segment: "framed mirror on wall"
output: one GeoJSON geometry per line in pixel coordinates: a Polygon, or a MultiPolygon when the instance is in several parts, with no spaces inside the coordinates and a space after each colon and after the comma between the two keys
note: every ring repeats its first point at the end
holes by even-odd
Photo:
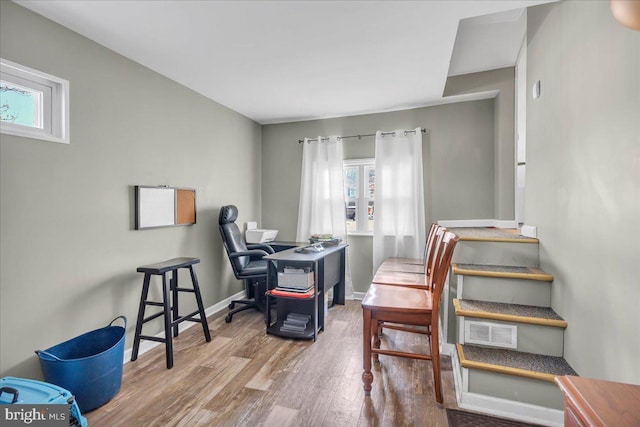
{"type": "Polygon", "coordinates": [[[187,188],[180,188],[164,186],[135,186],[135,230],[154,228],[184,225],[196,224],[196,204],[195,189],[187,188]]]}

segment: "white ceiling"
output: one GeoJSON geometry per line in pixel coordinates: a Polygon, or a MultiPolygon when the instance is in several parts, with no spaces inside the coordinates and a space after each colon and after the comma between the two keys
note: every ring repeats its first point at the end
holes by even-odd
{"type": "Polygon", "coordinates": [[[262,124],[275,123],[407,109],[440,103],[447,76],[514,65],[522,37],[523,13],[513,10],[547,2],[551,0],[349,1],[142,1],[14,0],[15,2],[71,29],[262,124]],[[496,17],[470,18],[512,10],[496,17]],[[490,36],[478,36],[488,31],[490,36]]]}

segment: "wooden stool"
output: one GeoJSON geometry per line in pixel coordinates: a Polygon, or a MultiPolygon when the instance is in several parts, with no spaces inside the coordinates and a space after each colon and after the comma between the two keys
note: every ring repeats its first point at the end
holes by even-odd
{"type": "Polygon", "coordinates": [[[178,337],[178,326],[181,322],[188,321],[201,323],[203,328],[206,341],[210,342],[211,338],[196,275],[192,265],[201,262],[198,258],[181,257],[155,264],[138,267],[137,272],[145,273],[136,326],[131,361],[135,361],[138,355],[140,340],[142,339],[165,343],[167,370],[173,367],[172,342],[172,328],[174,337],[178,337]],[[190,292],[195,293],[198,310],[184,316],[179,316],[178,292],[190,292]],[[143,324],[160,316],[164,316],[164,330],[165,338],[141,335],[143,324]],[[163,302],[148,301],[147,299],[151,275],[161,275],[163,287],[163,302]],[[178,268],[189,268],[193,289],[178,287],[178,268]],[[146,318],[144,316],[146,305],[163,307],[163,310],[146,318]],[[166,275],[170,271],[174,272],[168,284],[166,275]],[[199,318],[193,317],[199,314],[199,318]]]}

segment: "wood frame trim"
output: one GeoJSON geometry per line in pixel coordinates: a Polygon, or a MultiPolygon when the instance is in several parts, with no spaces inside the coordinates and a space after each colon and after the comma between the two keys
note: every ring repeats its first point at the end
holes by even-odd
{"type": "Polygon", "coordinates": [[[529,280],[546,281],[550,282],[554,280],[554,276],[544,272],[541,270],[527,267],[532,270],[538,270],[541,272],[529,273],[503,272],[499,271],[476,270],[472,269],[460,268],[456,262],[452,266],[453,273],[458,275],[477,276],[486,277],[505,278],[524,279],[529,280]]]}

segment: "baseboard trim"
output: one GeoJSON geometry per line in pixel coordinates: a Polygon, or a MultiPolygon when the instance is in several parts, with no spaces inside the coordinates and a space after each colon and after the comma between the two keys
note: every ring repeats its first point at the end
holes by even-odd
{"type": "Polygon", "coordinates": [[[367,292],[355,292],[354,290],[353,296],[353,300],[362,300],[364,297],[366,293],[367,292]]]}
{"type": "Polygon", "coordinates": [[[462,391],[458,406],[461,408],[481,412],[500,417],[513,419],[529,423],[553,427],[562,427],[564,424],[564,412],[560,410],[554,409],[488,396],[462,391]]]}
{"type": "Polygon", "coordinates": [[[473,219],[469,220],[444,220],[438,221],[438,225],[448,228],[476,227],[485,227],[508,228],[513,229],[518,228],[518,223],[514,220],[508,220],[486,219],[473,219]]]}
{"type": "MultiPolygon", "coordinates": [[[[241,291],[205,309],[205,314],[207,318],[221,311],[226,309],[232,300],[245,299],[245,292],[241,291]]],[[[164,343],[145,340],[141,340],[138,355],[138,357],[155,347],[164,343]]],[[[177,326],[180,333],[199,323],[192,322],[183,322],[177,326]]],[[[129,348],[124,351],[123,365],[129,362],[131,358],[132,348],[129,348]]],[[[160,338],[164,338],[164,331],[161,331],[153,336],[160,338]]]]}
{"type": "Polygon", "coordinates": [[[448,343],[444,343],[441,341],[440,348],[440,354],[448,356],[452,358],[456,358],[455,347],[455,345],[448,343]]]}

